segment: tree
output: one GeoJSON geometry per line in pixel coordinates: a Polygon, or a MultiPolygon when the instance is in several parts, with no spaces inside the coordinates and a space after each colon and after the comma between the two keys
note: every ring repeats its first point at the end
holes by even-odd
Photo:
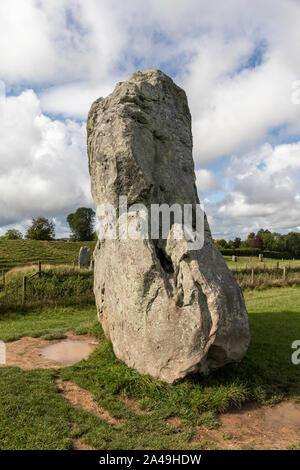
{"type": "Polygon", "coordinates": [[[241,245],[241,238],[237,237],[236,237],[234,240],[233,244],[234,248],[238,249],[241,245]]]}
{"type": "Polygon", "coordinates": [[[243,243],[244,246],[247,247],[251,247],[255,237],[255,233],[253,232],[249,233],[249,234],[247,238],[243,243]]]}
{"type": "Polygon", "coordinates": [[[258,235],[262,238],[264,249],[272,251],[275,251],[275,243],[274,234],[271,233],[268,229],[264,230],[265,229],[261,229],[257,232],[257,236],[258,235]]]}
{"type": "Polygon", "coordinates": [[[7,240],[11,240],[22,239],[23,237],[23,235],[19,230],[15,229],[10,229],[5,233],[6,234],[2,237],[7,240]]]}
{"type": "Polygon", "coordinates": [[[258,248],[262,250],[264,249],[264,245],[263,240],[261,236],[262,235],[257,234],[251,243],[251,247],[256,248],[258,248]]]}
{"type": "Polygon", "coordinates": [[[274,241],[274,250],[277,251],[285,251],[286,248],[285,243],[285,239],[283,235],[279,233],[275,232],[271,235],[273,235],[274,241]]]}
{"type": "Polygon", "coordinates": [[[225,249],[228,248],[228,244],[226,240],[224,239],[216,239],[215,242],[217,246],[221,249],[225,249]]]}
{"type": "Polygon", "coordinates": [[[32,219],[32,221],[31,225],[28,229],[26,234],[26,238],[28,239],[39,240],[53,240],[55,237],[55,227],[54,223],[49,221],[47,218],[41,217],[37,217],[32,219]]]}
{"type": "Polygon", "coordinates": [[[299,259],[300,257],[300,233],[295,232],[291,232],[284,236],[286,245],[286,249],[291,256],[299,259]]]}
{"type": "Polygon", "coordinates": [[[89,208],[82,207],[77,209],[75,213],[69,214],[67,218],[67,221],[70,227],[71,233],[71,239],[79,241],[90,241],[94,239],[94,225],[95,213],[93,209],[89,208]]]}
{"type": "Polygon", "coordinates": [[[233,240],[229,240],[228,245],[228,246],[230,249],[234,249],[235,248],[234,245],[234,241],[233,240]]]}

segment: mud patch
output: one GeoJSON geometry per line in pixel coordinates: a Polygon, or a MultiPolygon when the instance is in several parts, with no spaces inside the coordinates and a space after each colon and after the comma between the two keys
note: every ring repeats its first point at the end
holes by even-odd
{"type": "Polygon", "coordinates": [[[71,363],[62,362],[57,360],[54,358],[49,360],[41,355],[43,349],[51,345],[62,344],[69,341],[78,342],[79,345],[83,343],[91,345],[94,349],[98,344],[98,339],[85,335],[74,335],[70,332],[66,332],[66,340],[47,340],[39,338],[24,337],[16,341],[6,343],[6,364],[0,366],[1,367],[15,366],[21,368],[22,370],[60,368],[62,365],[70,365],[71,363]]]}
{"type": "Polygon", "coordinates": [[[211,441],[219,447],[225,449],[259,449],[282,450],[287,449],[293,444],[300,441],[300,405],[292,402],[283,402],[272,407],[259,407],[256,405],[248,405],[239,410],[224,414],[220,416],[221,427],[216,430],[210,430],[203,427],[195,427],[195,435],[193,443],[203,440],[207,440],[211,441]]]}
{"type": "Polygon", "coordinates": [[[60,379],[55,380],[59,390],[67,401],[73,406],[84,410],[104,420],[109,424],[113,426],[119,426],[122,424],[121,421],[111,416],[105,409],[98,405],[94,397],[91,393],[72,382],[68,381],[64,381],[60,379]]]}

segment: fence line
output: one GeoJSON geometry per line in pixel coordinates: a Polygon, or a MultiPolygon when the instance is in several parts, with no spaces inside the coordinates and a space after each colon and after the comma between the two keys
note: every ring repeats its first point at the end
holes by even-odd
{"type": "Polygon", "coordinates": [[[38,276],[40,279],[42,275],[42,264],[39,260],[38,265],[38,271],[29,276],[24,276],[23,279],[23,303],[27,302],[26,301],[27,282],[28,281],[36,276],[38,276]]]}

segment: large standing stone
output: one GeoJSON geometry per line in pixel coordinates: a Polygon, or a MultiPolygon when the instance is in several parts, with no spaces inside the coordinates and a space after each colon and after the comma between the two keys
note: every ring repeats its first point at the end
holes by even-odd
{"type": "MultiPolygon", "coordinates": [[[[233,361],[239,361],[246,353],[250,337],[247,313],[242,293],[212,239],[208,224],[205,217],[205,243],[201,250],[188,251],[187,242],[174,239],[174,224],[169,240],[139,240],[123,239],[98,241],[94,254],[95,264],[95,276],[94,289],[99,318],[107,337],[111,339],[115,353],[120,359],[140,372],[172,382],[192,372],[206,372],[233,361]]],[[[151,204],[198,203],[192,154],[191,118],[185,92],[160,70],[149,70],[135,73],[125,82],[117,84],[114,91],[106,98],[100,98],[94,102],[89,113],[87,125],[89,165],[92,193],[96,205],[109,203],[117,207],[119,195],[127,195],[129,206],[134,203],[143,203],[147,208],[151,204]]]]}
{"type": "Polygon", "coordinates": [[[78,264],[79,268],[88,268],[90,267],[91,257],[91,249],[87,247],[84,246],[80,248],[78,260],[78,264]]]}

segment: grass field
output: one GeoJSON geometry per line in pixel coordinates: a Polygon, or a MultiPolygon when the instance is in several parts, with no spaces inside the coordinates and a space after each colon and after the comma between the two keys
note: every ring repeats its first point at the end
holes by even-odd
{"type": "Polygon", "coordinates": [[[296,267],[300,269],[300,260],[288,260],[265,258],[261,263],[257,257],[237,257],[237,262],[233,262],[231,256],[223,256],[229,268],[236,268],[236,269],[249,267],[258,267],[262,268],[265,263],[266,268],[275,268],[278,264],[281,269],[285,266],[296,267]]]}
{"type": "MultiPolygon", "coordinates": [[[[35,277],[27,280],[26,301],[26,309],[29,310],[38,306],[54,305],[67,306],[94,305],[93,282],[93,274],[92,270],[75,268],[67,265],[56,266],[44,265],[41,278],[35,277]]],[[[8,310],[24,309],[23,294],[23,278],[26,274],[28,278],[32,273],[36,272],[36,266],[22,268],[18,267],[9,271],[6,276],[6,282],[5,289],[2,284],[0,291],[0,315],[8,310]]]]}
{"type": "Polygon", "coordinates": [[[88,246],[93,250],[96,242],[75,242],[53,241],[20,240],[0,240],[0,270],[8,270],[16,266],[23,266],[40,261],[44,263],[55,264],[70,264],[78,261],[78,254],[81,246],[88,246]]]}
{"type": "MultiPolygon", "coordinates": [[[[16,266],[26,266],[39,261],[50,264],[70,264],[77,261],[80,247],[84,245],[89,247],[93,250],[96,242],[75,242],[53,241],[17,240],[0,240],[0,270],[8,270],[16,266]]],[[[240,268],[264,265],[255,257],[238,257],[237,263],[232,262],[232,257],[224,256],[225,260],[230,268],[240,268]]],[[[278,260],[265,258],[264,262],[267,267],[276,267],[277,260],[281,269],[284,266],[296,266],[300,268],[300,260],[278,260]]]]}
{"type": "MultiPolygon", "coordinates": [[[[191,444],[195,424],[204,424],[209,427],[217,426],[217,414],[231,407],[237,407],[249,400],[271,404],[287,398],[300,401],[300,366],[291,364],[292,341],[300,338],[300,288],[274,288],[269,290],[245,292],[249,315],[252,339],[248,353],[241,363],[227,366],[206,377],[198,376],[190,377],[172,386],[147,376],[142,376],[115,358],[110,342],[105,339],[96,318],[96,311],[93,303],[79,307],[74,306],[71,298],[69,306],[42,306],[37,304],[30,309],[10,310],[0,316],[0,340],[11,341],[24,336],[43,336],[47,338],[61,337],[68,329],[80,334],[88,333],[100,338],[100,346],[88,359],[73,366],[54,370],[21,371],[17,368],[0,368],[0,449],[70,449],[74,438],[80,438],[82,442],[99,449],[180,449],[213,448],[213,444],[205,441],[191,444]],[[121,421],[121,426],[112,426],[102,419],[69,404],[58,391],[56,378],[72,381],[93,394],[97,401],[114,418],[121,421]],[[138,409],[148,411],[145,413],[136,413],[122,401],[126,397],[134,401],[138,409]],[[180,417],[180,423],[170,427],[167,420],[173,417],[180,417]]],[[[74,272],[73,283],[77,283],[74,272]]]]}

